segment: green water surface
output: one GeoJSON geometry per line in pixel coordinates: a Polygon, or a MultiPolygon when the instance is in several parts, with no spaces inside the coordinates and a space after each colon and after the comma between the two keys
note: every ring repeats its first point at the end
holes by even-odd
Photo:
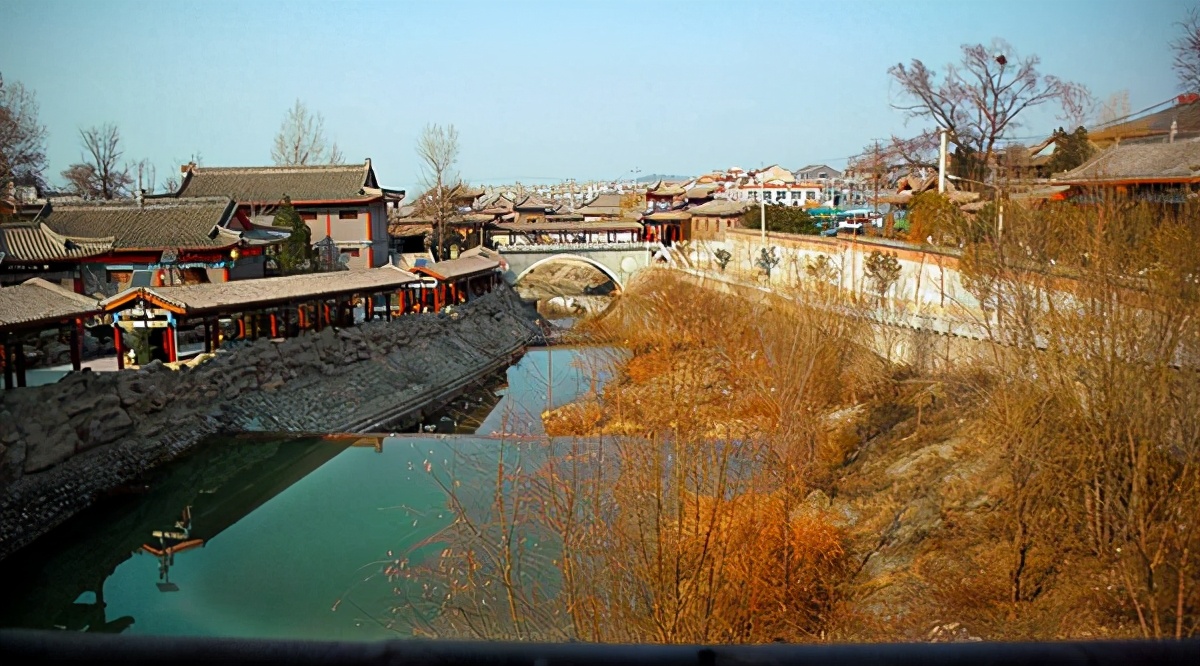
{"type": "Polygon", "coordinates": [[[444,490],[434,480],[452,477],[484,499],[496,483],[485,461],[496,459],[501,431],[524,436],[541,434],[540,412],[564,404],[603,381],[604,350],[558,348],[533,350],[508,371],[508,387],[475,436],[403,436],[361,441],[275,438],[233,438],[210,442],[192,455],[168,465],[129,493],[106,499],[0,565],[0,626],[171,635],[354,640],[394,638],[404,634],[388,627],[389,609],[404,604],[393,583],[380,574],[385,562],[403,556],[414,562],[438,554],[437,534],[452,520],[444,490]],[[197,539],[203,544],[165,559],[146,551],[172,542],[197,539]],[[175,536],[159,540],[155,531],[175,536]]]}

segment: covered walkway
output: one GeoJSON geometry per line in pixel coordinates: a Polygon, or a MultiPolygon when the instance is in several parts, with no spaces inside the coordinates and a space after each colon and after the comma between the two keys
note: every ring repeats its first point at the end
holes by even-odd
{"type": "Polygon", "coordinates": [[[447,305],[465,303],[477,297],[490,292],[501,280],[499,272],[500,262],[483,256],[469,256],[440,262],[420,264],[412,269],[413,273],[426,277],[417,285],[410,285],[409,289],[417,288],[416,297],[411,299],[412,305],[424,312],[431,307],[436,311],[447,305]]]}
{"type": "Polygon", "coordinates": [[[3,369],[3,388],[25,387],[27,383],[27,364],[23,341],[51,329],[68,329],[71,365],[76,372],[81,368],[83,328],[84,320],[99,313],[100,307],[95,299],[75,293],[39,278],[34,278],[15,286],[0,288],[0,365],[3,369]]]}
{"type": "Polygon", "coordinates": [[[142,345],[142,352],[167,363],[180,360],[180,329],[202,329],[202,352],[213,352],[221,346],[222,340],[293,337],[308,331],[320,331],[327,327],[347,327],[379,317],[389,320],[404,313],[437,310],[464,294],[489,292],[497,281],[498,262],[476,257],[428,265],[409,272],[389,265],[375,269],[299,275],[222,283],[209,283],[170,287],[140,287],[127,290],[99,303],[101,311],[112,316],[118,368],[123,369],[130,344],[142,345]]]}

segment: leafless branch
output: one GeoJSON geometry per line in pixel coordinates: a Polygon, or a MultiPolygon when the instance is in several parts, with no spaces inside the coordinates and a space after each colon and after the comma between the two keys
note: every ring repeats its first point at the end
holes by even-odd
{"type": "Polygon", "coordinates": [[[120,144],[120,133],[115,124],[110,123],[103,125],[80,130],[83,152],[80,163],[73,164],[61,174],[75,194],[87,198],[111,199],[125,196],[134,181],[129,164],[122,164],[123,149],[120,144]]]}
{"type": "Polygon", "coordinates": [[[442,126],[430,123],[423,130],[417,142],[416,153],[422,164],[421,184],[424,191],[417,203],[418,212],[433,219],[435,226],[439,259],[444,241],[446,220],[455,214],[453,202],[454,195],[463,186],[458,174],[454,169],[459,153],[458,133],[453,125],[442,126]]]}
{"type": "Polygon", "coordinates": [[[281,166],[302,166],[322,164],[342,164],[343,156],[336,143],[328,140],[324,130],[324,120],[322,114],[310,112],[298,98],[294,105],[287,113],[275,138],[272,150],[272,158],[275,164],[281,166]]]}
{"type": "Polygon", "coordinates": [[[1020,126],[1020,117],[1027,109],[1051,102],[1059,102],[1063,111],[1061,118],[1079,124],[1092,107],[1091,95],[1085,86],[1040,73],[1038,56],[1019,57],[1004,40],[995,40],[990,45],[963,45],[961,62],[949,65],[941,77],[919,60],[893,66],[889,72],[902,91],[900,101],[892,105],[910,117],[932,121],[935,126],[950,131],[950,141],[959,148],[979,156],[984,164],[990,163],[999,142],[1020,126]]]}
{"type": "Polygon", "coordinates": [[[20,83],[5,84],[0,75],[0,180],[11,178],[23,181],[27,184],[38,184],[46,165],[45,145],[46,137],[46,128],[38,122],[39,107],[35,94],[20,83]]]}
{"type": "Polygon", "coordinates": [[[1187,92],[1200,92],[1200,11],[1194,9],[1189,12],[1187,17],[1176,24],[1182,33],[1169,43],[1174,53],[1173,67],[1178,77],[1181,88],[1187,92]]]}

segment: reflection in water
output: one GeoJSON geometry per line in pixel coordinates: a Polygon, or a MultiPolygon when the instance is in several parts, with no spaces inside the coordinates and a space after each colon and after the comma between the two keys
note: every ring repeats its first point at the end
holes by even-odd
{"type": "MultiPolygon", "coordinates": [[[[483,501],[495,487],[494,466],[462,464],[470,460],[496,460],[497,439],[435,435],[331,440],[220,440],[162,469],[135,492],[112,495],[5,562],[0,574],[0,626],[150,634],[348,639],[395,637],[394,612],[398,597],[396,583],[381,573],[398,557],[417,562],[439,553],[438,535],[452,520],[437,471],[452,471],[454,479],[471,486],[483,501]]],[[[605,351],[590,360],[579,349],[532,350],[508,372],[508,385],[499,403],[482,421],[479,433],[541,434],[540,411],[567,402],[602,383],[605,351]]]]}

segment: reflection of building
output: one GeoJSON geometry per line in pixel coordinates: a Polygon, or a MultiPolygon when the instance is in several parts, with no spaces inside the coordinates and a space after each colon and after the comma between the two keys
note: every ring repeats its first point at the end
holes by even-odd
{"type": "MultiPolygon", "coordinates": [[[[173,531],[181,518],[181,508],[191,506],[188,537],[206,544],[259,507],[346,449],[351,442],[311,440],[276,442],[217,442],[165,468],[163,474],[133,508],[126,502],[97,509],[108,514],[102,521],[78,516],[42,540],[9,558],[0,572],[8,599],[21,599],[21,605],[0,605],[1,626],[50,629],[59,626],[75,630],[120,632],[135,622],[130,616],[108,620],[103,587],[107,578],[135,552],[144,552],[142,545],[158,546],[154,531],[173,531]]],[[[187,559],[203,552],[194,549],[175,562],[175,566],[185,566],[187,559]]]]}

